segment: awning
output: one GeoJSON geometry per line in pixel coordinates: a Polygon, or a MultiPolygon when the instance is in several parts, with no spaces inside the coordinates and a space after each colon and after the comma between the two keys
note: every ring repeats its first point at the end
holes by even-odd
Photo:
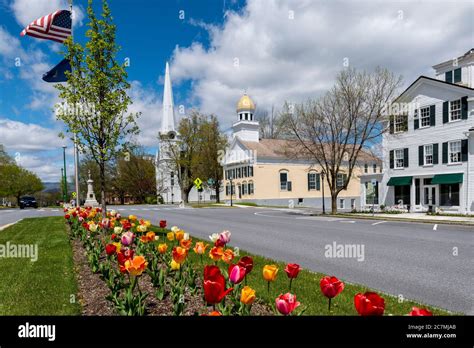
{"type": "Polygon", "coordinates": [[[451,184],[462,183],[463,181],[463,173],[453,173],[451,174],[443,174],[435,175],[432,180],[430,184],[451,184]]]}
{"type": "Polygon", "coordinates": [[[411,185],[413,176],[404,176],[402,177],[394,177],[390,178],[387,184],[389,186],[400,186],[411,185]]]}

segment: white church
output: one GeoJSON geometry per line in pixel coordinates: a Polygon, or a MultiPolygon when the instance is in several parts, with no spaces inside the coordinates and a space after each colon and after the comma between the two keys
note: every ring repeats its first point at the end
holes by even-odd
{"type": "MultiPolygon", "coordinates": [[[[178,170],[169,155],[168,146],[179,141],[179,134],[177,130],[178,124],[176,121],[174,104],[171,80],[168,61],[166,64],[163,97],[163,105],[161,122],[161,126],[158,133],[158,146],[155,163],[156,167],[156,181],[158,198],[158,202],[162,201],[165,204],[178,204],[182,203],[181,189],[178,178],[178,170]]],[[[194,186],[189,195],[189,203],[199,202],[203,203],[210,202],[215,202],[216,199],[214,190],[207,188],[204,182],[202,192],[199,192],[194,186]]]]}

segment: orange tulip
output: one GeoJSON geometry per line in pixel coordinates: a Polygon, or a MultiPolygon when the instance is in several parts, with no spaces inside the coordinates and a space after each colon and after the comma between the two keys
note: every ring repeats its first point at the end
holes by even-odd
{"type": "Polygon", "coordinates": [[[182,239],[180,242],[180,246],[185,249],[188,250],[191,248],[192,244],[192,240],[190,239],[186,240],[182,239]]]}
{"type": "Polygon", "coordinates": [[[246,287],[242,288],[240,301],[244,304],[247,305],[252,304],[254,301],[256,297],[255,292],[255,290],[254,290],[248,286],[244,286],[246,287]]]}
{"type": "Polygon", "coordinates": [[[210,250],[209,254],[210,258],[215,261],[217,261],[221,259],[224,254],[223,248],[221,247],[214,247],[210,250]]]}
{"type": "Polygon", "coordinates": [[[173,260],[177,263],[180,264],[184,262],[187,256],[188,252],[188,250],[184,248],[180,247],[174,247],[172,253],[173,260]]]}
{"type": "Polygon", "coordinates": [[[143,256],[135,256],[131,261],[130,259],[125,261],[125,268],[128,272],[130,274],[133,276],[137,276],[141,275],[146,268],[148,264],[148,263],[143,256]]]}
{"type": "Polygon", "coordinates": [[[228,264],[231,263],[234,257],[234,251],[233,253],[232,249],[226,249],[223,254],[222,256],[222,260],[226,263],[228,264]]]}
{"type": "Polygon", "coordinates": [[[164,244],[159,244],[157,248],[160,254],[165,254],[167,252],[168,246],[167,244],[163,243],[164,244]]]}
{"type": "Polygon", "coordinates": [[[203,242],[197,242],[195,245],[195,247],[193,249],[195,253],[200,255],[204,254],[206,249],[207,249],[208,245],[203,242]]]}
{"type": "Polygon", "coordinates": [[[278,267],[275,265],[265,265],[263,269],[263,276],[266,281],[270,282],[275,280],[278,272],[278,267]]]}
{"type": "Polygon", "coordinates": [[[184,234],[185,232],[181,230],[180,230],[176,232],[175,235],[176,239],[179,241],[180,241],[184,238],[184,234]]]}

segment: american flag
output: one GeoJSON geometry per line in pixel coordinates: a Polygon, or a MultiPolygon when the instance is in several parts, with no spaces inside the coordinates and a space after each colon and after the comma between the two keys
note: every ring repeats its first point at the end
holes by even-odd
{"type": "Polygon", "coordinates": [[[72,24],[70,11],[66,10],[59,10],[46,16],[40,18],[31,23],[21,32],[21,36],[27,35],[38,38],[51,40],[63,43],[72,33],[71,26],[72,24]]]}

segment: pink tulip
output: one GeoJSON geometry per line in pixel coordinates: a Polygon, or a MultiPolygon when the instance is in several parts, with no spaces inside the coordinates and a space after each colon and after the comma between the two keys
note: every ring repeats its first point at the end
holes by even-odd
{"type": "Polygon", "coordinates": [[[219,241],[224,245],[225,245],[230,242],[231,236],[231,232],[226,230],[219,234],[219,241]]]}
{"type": "Polygon", "coordinates": [[[237,265],[233,265],[232,263],[229,267],[229,279],[233,284],[237,284],[241,282],[244,278],[246,273],[246,269],[244,267],[237,265]]]}
{"type": "Polygon", "coordinates": [[[301,303],[296,301],[296,295],[294,295],[290,293],[286,293],[286,294],[280,296],[276,298],[276,307],[279,312],[284,315],[287,315],[294,311],[300,304],[301,303]]]}
{"type": "Polygon", "coordinates": [[[127,246],[131,245],[133,243],[133,239],[134,237],[133,233],[129,231],[122,234],[122,236],[121,241],[122,245],[127,246]]]}

